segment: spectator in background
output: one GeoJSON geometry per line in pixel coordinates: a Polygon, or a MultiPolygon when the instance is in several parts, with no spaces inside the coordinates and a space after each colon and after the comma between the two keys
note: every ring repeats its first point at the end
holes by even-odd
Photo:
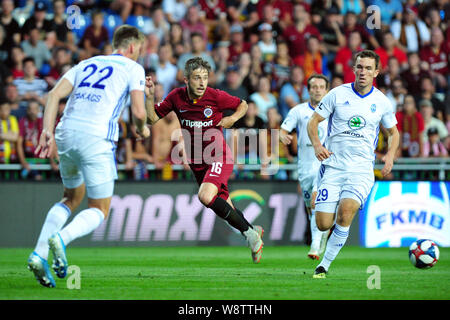
{"type": "Polygon", "coordinates": [[[262,12],[262,16],[258,20],[257,22],[251,30],[252,33],[259,34],[259,28],[264,24],[268,24],[272,26],[272,33],[274,38],[276,39],[283,34],[283,29],[287,27],[287,25],[281,26],[279,18],[279,15],[277,15],[276,10],[272,4],[267,2],[261,7],[262,12]]]}
{"type": "Polygon", "coordinates": [[[439,134],[436,128],[431,128],[427,130],[427,139],[423,147],[423,152],[422,156],[425,157],[447,157],[448,155],[448,151],[447,151],[445,146],[441,141],[439,135],[439,134]]]}
{"type": "Polygon", "coordinates": [[[436,27],[440,28],[443,33],[445,33],[445,21],[441,18],[439,10],[436,8],[430,8],[426,13],[425,19],[425,23],[426,23],[429,30],[431,30],[435,27],[436,27]]]}
{"type": "Polygon", "coordinates": [[[167,95],[177,83],[176,79],[177,73],[177,67],[171,63],[172,57],[172,49],[169,44],[165,44],[159,48],[159,52],[158,57],[159,57],[159,61],[156,67],[156,77],[158,81],[162,86],[163,90],[163,97],[164,99],[167,95]]]}
{"type": "Polygon", "coordinates": [[[205,43],[208,41],[208,36],[206,27],[201,17],[200,18],[199,8],[195,5],[193,5],[188,8],[188,10],[184,19],[179,22],[181,26],[183,31],[183,41],[188,44],[193,33],[200,34],[205,43]]]}
{"type": "Polygon", "coordinates": [[[258,15],[254,1],[247,0],[241,1],[243,0],[225,0],[226,5],[227,9],[228,18],[231,24],[242,23],[242,26],[247,29],[251,29],[252,28],[259,23],[260,20],[258,15]]]}
{"type": "Polygon", "coordinates": [[[256,105],[253,100],[248,100],[248,108],[245,116],[239,119],[233,126],[236,130],[234,136],[234,149],[235,162],[237,165],[236,177],[240,179],[251,179],[255,178],[255,173],[249,170],[244,170],[243,164],[254,164],[258,163],[258,155],[265,150],[263,145],[263,150],[259,150],[260,144],[259,139],[261,132],[260,130],[265,128],[265,123],[258,115],[258,110],[256,105]]]}
{"type": "Polygon", "coordinates": [[[425,123],[425,129],[423,135],[423,140],[424,142],[428,140],[427,133],[429,129],[435,129],[438,134],[440,139],[443,140],[447,138],[449,133],[443,121],[433,117],[433,106],[430,100],[424,99],[419,102],[419,108],[425,123]]]}
{"type": "Polygon", "coordinates": [[[373,0],[369,2],[371,5],[375,5],[379,7],[381,12],[381,21],[382,25],[386,26],[389,28],[393,20],[401,20],[403,8],[401,0],[373,0]]]}
{"type": "Polygon", "coordinates": [[[439,90],[439,91],[443,91],[447,87],[447,83],[446,78],[450,71],[449,67],[448,62],[450,55],[447,44],[444,43],[444,36],[440,28],[434,27],[431,31],[431,39],[430,44],[421,49],[420,54],[420,59],[428,64],[431,75],[439,90]]]}
{"type": "Polygon", "coordinates": [[[427,66],[424,67],[419,57],[419,54],[415,52],[408,53],[408,65],[406,69],[401,73],[401,77],[405,82],[407,91],[413,94],[420,92],[420,82],[421,78],[426,77],[431,77],[430,73],[425,69],[429,67],[427,66]]]}
{"type": "Polygon", "coordinates": [[[402,157],[411,157],[409,158],[420,157],[423,153],[423,145],[422,134],[425,128],[424,120],[420,112],[417,111],[415,101],[413,95],[405,95],[402,111],[396,113],[396,117],[398,122],[397,126],[400,134],[400,148],[402,157]]]}
{"type": "Polygon", "coordinates": [[[266,23],[259,25],[258,29],[260,33],[260,40],[258,41],[258,45],[261,50],[263,63],[271,63],[273,60],[277,52],[277,46],[272,33],[272,26],[266,23]]]}
{"type": "Polygon", "coordinates": [[[310,35],[307,39],[307,48],[306,52],[302,55],[294,59],[294,64],[298,65],[303,67],[305,82],[305,84],[307,79],[314,74],[323,74],[328,77],[329,76],[328,63],[327,56],[322,54],[320,50],[320,42],[318,38],[314,35],[310,35]]]}
{"type": "Polygon", "coordinates": [[[170,26],[164,15],[162,8],[158,7],[153,7],[152,10],[152,17],[145,29],[144,32],[146,34],[152,33],[157,35],[158,38],[160,43],[161,43],[167,40],[169,36],[170,26]]]}
{"type": "Polygon", "coordinates": [[[407,91],[404,86],[403,80],[399,77],[392,80],[391,84],[386,93],[387,98],[390,100],[393,108],[393,112],[397,112],[401,111],[402,105],[403,107],[405,95],[407,94],[407,91]]]}
{"type": "Polygon", "coordinates": [[[234,66],[230,66],[226,71],[226,77],[224,81],[218,86],[218,89],[222,90],[230,94],[230,95],[235,96],[243,100],[248,100],[249,93],[245,87],[241,85],[242,81],[239,72],[238,67],[234,66]]]}
{"type": "Polygon", "coordinates": [[[204,23],[208,26],[210,30],[214,28],[218,21],[226,19],[227,15],[227,9],[224,0],[197,0],[198,4],[200,8],[204,15],[204,23]]]}
{"type": "MultiPolygon", "coordinates": [[[[394,79],[398,78],[399,76],[401,79],[400,72],[400,66],[398,61],[396,57],[393,56],[389,58],[388,62],[388,66],[384,73],[379,74],[377,78],[377,85],[380,87],[389,87],[394,79]]],[[[406,91],[406,84],[404,84],[406,91]]]]}
{"type": "Polygon", "coordinates": [[[92,15],[92,24],[88,26],[84,32],[79,44],[79,45],[83,50],[80,54],[80,60],[82,60],[97,55],[101,54],[102,51],[105,44],[107,44],[109,40],[109,36],[108,31],[104,25],[104,14],[100,11],[95,11],[92,15]]]}
{"type": "Polygon", "coordinates": [[[355,78],[355,75],[353,71],[353,64],[354,55],[358,52],[362,50],[361,45],[361,34],[355,30],[350,33],[348,38],[347,45],[339,50],[336,55],[335,61],[335,66],[334,73],[343,77],[344,83],[354,82],[355,78]]]}
{"type": "Polygon", "coordinates": [[[20,106],[26,109],[27,103],[31,100],[37,100],[40,105],[45,105],[46,100],[47,96],[47,90],[48,86],[44,79],[36,77],[36,73],[37,69],[33,57],[28,57],[23,60],[24,70],[24,78],[15,79],[13,82],[17,87],[19,95],[21,101],[20,106]]]}
{"type": "Polygon", "coordinates": [[[21,102],[18,91],[17,86],[13,83],[9,83],[11,84],[7,84],[4,88],[4,94],[6,102],[9,104],[10,108],[10,114],[14,116],[19,120],[26,115],[26,108],[20,108],[20,102],[21,102]]]}
{"type": "Polygon", "coordinates": [[[123,22],[126,22],[133,9],[133,0],[112,0],[109,7],[111,10],[119,13],[121,18],[123,22]]]}
{"type": "Polygon", "coordinates": [[[17,162],[17,149],[16,147],[19,135],[19,131],[18,122],[15,116],[10,114],[10,108],[9,104],[5,102],[1,102],[0,105],[0,164],[6,164],[13,163],[17,162]]]}
{"type": "Polygon", "coordinates": [[[306,43],[305,39],[310,35],[315,35],[321,40],[323,40],[317,28],[310,23],[310,15],[305,9],[304,5],[300,4],[295,4],[293,14],[294,24],[288,27],[284,30],[283,37],[287,42],[289,46],[289,53],[292,59],[293,59],[304,54],[306,50],[306,43]]]}
{"type": "Polygon", "coordinates": [[[406,53],[402,49],[397,46],[398,42],[394,37],[391,32],[388,31],[383,33],[382,40],[382,46],[374,51],[380,56],[381,72],[385,72],[388,66],[388,62],[389,58],[393,56],[396,57],[402,68],[406,68],[408,59],[406,53]]]}
{"type": "Polygon", "coordinates": [[[416,96],[416,101],[420,101],[422,99],[427,99],[431,101],[433,105],[434,116],[444,122],[446,118],[446,107],[444,103],[438,98],[435,92],[435,87],[430,77],[423,77],[421,80],[421,89],[417,97],[416,96]]]}
{"type": "Polygon", "coordinates": [[[184,70],[186,62],[190,59],[196,57],[200,57],[205,60],[209,63],[211,67],[211,71],[209,75],[209,83],[214,86],[215,82],[215,74],[216,66],[214,61],[210,54],[206,52],[206,45],[202,34],[198,33],[191,33],[191,52],[185,53],[182,55],[180,57],[177,64],[178,72],[177,77],[177,81],[183,82],[184,76],[184,70]]]}
{"type": "Polygon", "coordinates": [[[52,31],[52,24],[50,20],[46,19],[47,9],[47,4],[42,1],[36,1],[34,7],[34,12],[32,16],[27,19],[23,25],[21,30],[22,34],[22,38],[26,40],[30,35],[33,29],[38,29],[38,40],[43,40],[46,38],[46,34],[52,31]]]}
{"type": "Polygon", "coordinates": [[[173,23],[170,27],[168,43],[171,45],[173,55],[171,63],[175,65],[176,65],[178,59],[182,54],[186,52],[183,40],[183,31],[181,25],[178,23],[173,23]]]}
{"type": "Polygon", "coordinates": [[[228,61],[234,64],[237,62],[241,54],[245,52],[250,52],[250,47],[251,49],[250,43],[246,42],[244,37],[243,28],[241,25],[236,23],[231,26],[230,31],[229,57],[228,61]]]}
{"type": "Polygon", "coordinates": [[[139,63],[143,66],[145,70],[156,70],[159,60],[158,53],[160,47],[160,43],[159,39],[157,35],[150,32],[147,36],[147,40],[143,52],[138,59],[138,63],[139,63]]]}
{"type": "Polygon", "coordinates": [[[16,79],[24,76],[23,67],[23,60],[25,59],[25,55],[23,50],[22,47],[18,46],[14,46],[11,50],[11,61],[12,59],[11,66],[11,72],[14,80],[15,79],[16,79]]]}
{"type": "Polygon", "coordinates": [[[426,25],[422,20],[418,19],[416,12],[412,8],[407,6],[403,12],[403,19],[392,22],[391,29],[394,38],[398,40],[399,47],[408,52],[418,52],[422,46],[427,45],[430,40],[430,33],[426,25]]]}
{"type": "Polygon", "coordinates": [[[5,44],[9,49],[16,45],[19,45],[21,41],[21,29],[17,21],[13,18],[12,13],[14,9],[14,1],[10,0],[3,0],[1,3],[0,25],[4,28],[5,32],[5,44]]]}
{"type": "Polygon", "coordinates": [[[311,8],[309,12],[311,13],[312,24],[316,25],[320,25],[323,21],[323,19],[327,14],[327,13],[330,9],[337,10],[339,13],[339,7],[336,1],[334,0],[312,0],[311,4],[311,8]]]}
{"type": "Polygon", "coordinates": [[[232,64],[230,63],[229,62],[229,49],[228,45],[226,41],[221,41],[216,44],[216,46],[212,52],[212,56],[216,66],[216,70],[215,74],[216,80],[216,84],[218,84],[224,81],[226,75],[227,68],[232,64]]]}
{"type": "MultiPolygon", "coordinates": [[[[250,94],[256,91],[258,79],[263,74],[261,64],[258,59],[255,58],[255,56],[251,57],[249,53],[244,53],[239,57],[238,66],[238,70],[240,77],[242,85],[250,94]]],[[[255,44],[253,48],[252,46],[252,51],[260,55],[260,48],[255,44]]]]}
{"type": "Polygon", "coordinates": [[[307,87],[304,83],[304,78],[305,78],[303,70],[300,66],[292,66],[290,73],[290,80],[283,85],[280,91],[279,102],[279,112],[282,118],[286,118],[287,115],[291,108],[304,101],[309,99],[309,95],[307,87]]]}
{"type": "Polygon", "coordinates": [[[44,64],[48,62],[52,58],[51,53],[44,41],[40,40],[39,35],[39,31],[36,27],[30,30],[29,39],[22,42],[22,46],[25,56],[33,58],[38,72],[40,71],[44,64]]]}
{"type": "MultiPolygon", "coordinates": [[[[19,135],[17,145],[17,151],[18,159],[23,169],[21,174],[22,178],[30,178],[34,180],[42,180],[42,173],[37,170],[31,170],[30,164],[48,163],[48,159],[39,159],[34,153],[39,141],[39,137],[43,128],[43,119],[38,115],[41,113],[39,104],[37,101],[31,100],[28,105],[26,117],[23,117],[19,122],[19,135]]],[[[58,167],[54,161],[50,161],[53,170],[57,172],[58,167]]]]}
{"type": "Polygon", "coordinates": [[[292,22],[292,5],[291,1],[277,0],[259,0],[256,5],[258,14],[260,20],[264,20],[264,9],[269,5],[271,6],[274,13],[274,20],[280,22],[280,27],[284,28],[292,22]]]}
{"type": "Polygon", "coordinates": [[[288,81],[290,76],[291,68],[293,65],[293,61],[289,55],[289,51],[287,43],[282,41],[277,44],[277,53],[274,60],[271,64],[266,64],[265,69],[266,73],[271,74],[272,80],[272,86],[273,90],[279,92],[284,83],[288,81]]]}
{"type": "Polygon", "coordinates": [[[187,6],[193,1],[189,0],[162,0],[162,7],[164,14],[165,14],[167,19],[170,24],[180,22],[186,14],[187,10],[187,6]]]}
{"type": "Polygon", "coordinates": [[[64,65],[70,64],[72,60],[71,55],[69,51],[63,47],[59,47],[54,50],[53,58],[50,62],[51,68],[48,75],[45,78],[49,86],[52,88],[63,74],[62,69],[64,65]]]}
{"type": "Polygon", "coordinates": [[[254,101],[258,109],[258,116],[262,118],[267,123],[267,111],[269,108],[273,108],[277,109],[277,100],[274,95],[270,91],[270,80],[264,76],[259,78],[258,86],[258,90],[249,96],[250,100],[254,101]]]}
{"type": "MultiPolygon", "coordinates": [[[[346,40],[342,30],[340,26],[339,21],[341,17],[339,14],[339,8],[332,6],[327,12],[324,18],[321,23],[318,27],[320,33],[321,39],[318,38],[322,46],[321,50],[330,62],[334,60],[338,50],[346,45],[346,40]]],[[[305,77],[308,78],[307,72],[305,72],[305,77]]],[[[319,74],[322,72],[318,72],[319,74]]]]}
{"type": "Polygon", "coordinates": [[[56,35],[55,47],[63,47],[73,52],[77,52],[78,48],[75,42],[75,38],[74,34],[67,26],[66,16],[65,14],[66,6],[64,0],[57,0],[53,2],[53,9],[54,15],[52,21],[50,19],[52,31],[53,29],[56,35]]]}
{"type": "Polygon", "coordinates": [[[330,90],[339,86],[343,84],[344,84],[343,78],[340,76],[338,75],[333,77],[330,83],[330,90]]]}
{"type": "Polygon", "coordinates": [[[349,11],[345,14],[344,21],[343,33],[346,38],[347,42],[347,47],[349,42],[351,33],[356,31],[360,35],[361,39],[361,47],[365,49],[376,49],[380,46],[377,40],[373,35],[369,33],[364,25],[358,22],[358,17],[353,11],[349,11]]]}

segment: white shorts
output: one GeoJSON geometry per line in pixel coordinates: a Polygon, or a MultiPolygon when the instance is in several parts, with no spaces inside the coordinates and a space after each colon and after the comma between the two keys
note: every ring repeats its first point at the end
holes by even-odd
{"type": "Polygon", "coordinates": [[[312,175],[299,175],[299,181],[303,196],[306,207],[310,208],[311,206],[311,200],[315,177],[316,179],[316,174],[312,175]]]}
{"type": "Polygon", "coordinates": [[[87,195],[90,199],[99,199],[111,197],[113,195],[114,181],[117,177],[117,171],[115,159],[115,150],[116,146],[114,142],[100,137],[95,136],[79,131],[56,128],[55,139],[60,159],[60,173],[64,186],[69,189],[75,189],[85,182],[87,195]]]}
{"type": "Polygon", "coordinates": [[[319,177],[317,195],[315,203],[315,207],[316,211],[331,213],[335,213],[340,199],[349,198],[359,202],[360,204],[360,208],[362,208],[374,184],[374,177],[373,168],[368,169],[366,172],[352,172],[323,165],[322,165],[319,171],[319,177]]]}

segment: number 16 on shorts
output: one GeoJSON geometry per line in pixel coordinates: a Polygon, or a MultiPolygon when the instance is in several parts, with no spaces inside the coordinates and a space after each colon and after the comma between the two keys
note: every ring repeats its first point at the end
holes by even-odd
{"type": "Polygon", "coordinates": [[[222,171],[222,163],[220,162],[213,162],[212,164],[211,171],[210,175],[215,174],[220,175],[222,171]]]}

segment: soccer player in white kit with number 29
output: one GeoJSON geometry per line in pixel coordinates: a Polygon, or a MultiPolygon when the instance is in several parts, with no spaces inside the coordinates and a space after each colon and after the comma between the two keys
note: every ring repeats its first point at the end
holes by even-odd
{"type": "Polygon", "coordinates": [[[351,223],[358,209],[363,206],[374,184],[374,166],[375,156],[374,151],[377,144],[380,123],[386,128],[388,135],[388,151],[382,159],[385,163],[381,173],[385,176],[389,174],[393,166],[394,157],[399,144],[399,134],[396,126],[397,122],[390,102],[384,94],[373,86],[373,81],[379,72],[379,56],[371,50],[365,50],[356,54],[354,64],[355,82],[341,85],[333,89],[322,99],[308,123],[308,134],[312,142],[316,156],[322,163],[319,173],[318,191],[315,203],[316,215],[316,223],[320,231],[330,230],[334,223],[334,216],[337,207],[337,214],[335,227],[328,240],[325,252],[322,260],[314,271],[313,278],[325,278],[330,265],[337,255],[347,240],[351,223]],[[319,123],[328,118],[328,135],[325,146],[321,143],[317,132],[319,123]]]}
{"type": "Polygon", "coordinates": [[[55,287],[55,282],[47,263],[49,247],[53,254],[53,270],[60,279],[66,277],[68,264],[65,251],[66,246],[72,241],[88,234],[94,230],[101,224],[108,214],[117,172],[114,154],[118,137],[118,120],[129,95],[131,100],[131,110],[137,132],[144,138],[149,136],[150,132],[146,125],[147,115],[145,107],[144,96],[146,78],[144,68],[136,62],[144,42],[145,36],[134,27],[123,25],[115,31],[113,38],[114,54],[106,56],[96,56],[81,62],[67,72],[50,92],[44,114],[44,127],[36,152],[41,158],[52,157],[54,152],[54,143],[56,143],[60,160],[60,171],[64,187],[64,198],[52,207],[48,213],[35,248],[28,260],[28,267],[42,286],[55,287]],[[53,132],[59,100],[70,95],[64,113],[55,131],[55,138],[53,132]],[[88,198],[88,209],[83,210],[75,216],[71,223],[62,229],[72,212],[76,209],[84,198],[86,191],[88,198]]]}

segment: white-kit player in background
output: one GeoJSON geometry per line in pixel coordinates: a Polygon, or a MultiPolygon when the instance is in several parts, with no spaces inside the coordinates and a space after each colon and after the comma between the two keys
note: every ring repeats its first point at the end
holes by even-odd
{"type": "MultiPolygon", "coordinates": [[[[310,101],[298,105],[291,109],[287,115],[281,126],[280,135],[281,142],[288,146],[292,141],[292,137],[289,133],[296,129],[297,138],[298,176],[300,187],[302,191],[305,204],[310,219],[311,239],[311,246],[308,255],[309,258],[319,260],[321,255],[325,249],[328,233],[320,231],[317,227],[315,220],[314,199],[317,193],[317,181],[320,164],[319,160],[316,158],[313,146],[307,132],[307,124],[316,107],[328,91],[329,87],[329,81],[326,76],[319,74],[313,74],[307,81],[307,86],[309,93],[310,101]]],[[[326,137],[328,121],[324,121],[319,124],[318,133],[321,143],[324,143],[326,137]]]]}
{"type": "Polygon", "coordinates": [[[137,132],[144,138],[149,136],[150,132],[146,124],[147,117],[144,98],[145,82],[145,72],[142,66],[136,63],[145,39],[143,34],[135,27],[124,25],[115,30],[112,44],[114,51],[113,55],[98,56],[82,61],[67,72],[49,93],[44,113],[44,126],[36,152],[42,158],[52,157],[55,152],[55,141],[60,161],[60,172],[64,188],[64,194],[61,201],[53,205],[47,215],[35,248],[28,260],[28,267],[34,274],[39,283],[48,287],[55,287],[55,282],[49,269],[47,261],[50,247],[54,257],[52,269],[60,279],[66,276],[68,264],[65,252],[66,246],[75,239],[89,234],[99,226],[108,214],[117,172],[115,160],[115,143],[118,139],[118,120],[129,94],[131,101],[131,110],[137,132]],[[88,208],[82,211],[63,229],[64,225],[73,211],[79,206],[87,191],[88,208]],[[61,120],[53,133],[59,101],[70,95],[61,120]]]}
{"type": "Polygon", "coordinates": [[[316,222],[319,229],[323,231],[329,230],[334,225],[334,216],[337,207],[337,214],[335,226],[328,240],[323,258],[314,272],[313,278],[325,278],[330,265],[346,242],[354,215],[364,204],[374,184],[374,175],[375,149],[381,122],[388,134],[388,151],[382,159],[385,163],[381,173],[385,176],[390,173],[393,166],[394,157],[399,144],[399,134],[396,126],[397,122],[389,99],[379,90],[373,86],[374,78],[379,74],[379,57],[374,51],[364,50],[355,55],[354,66],[355,82],[341,85],[333,89],[321,100],[308,124],[308,133],[313,145],[317,159],[323,162],[319,170],[318,193],[315,201],[316,215],[316,222]],[[318,135],[318,125],[328,118],[328,132],[325,147],[321,142],[318,135]]]}

